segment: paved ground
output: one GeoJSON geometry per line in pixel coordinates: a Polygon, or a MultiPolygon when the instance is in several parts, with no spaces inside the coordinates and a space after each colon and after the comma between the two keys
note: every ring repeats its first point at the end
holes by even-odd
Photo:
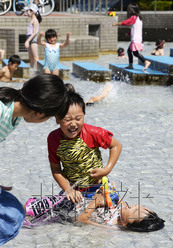
{"type": "MultiPolygon", "coordinates": [[[[173,248],[173,242],[172,230],[173,222],[172,212],[173,200],[173,156],[172,152],[173,142],[173,87],[133,86],[113,80],[111,93],[103,102],[87,109],[86,118],[86,122],[97,126],[101,126],[113,132],[115,137],[123,144],[123,151],[117,164],[110,175],[110,179],[116,182],[119,189],[124,190],[129,189],[125,199],[130,203],[138,203],[139,199],[146,206],[157,212],[159,216],[166,220],[166,225],[164,229],[157,232],[149,233],[140,233],[126,232],[117,228],[113,230],[94,226],[78,225],[75,226],[70,224],[64,225],[58,223],[31,229],[26,229],[22,228],[19,234],[16,238],[4,245],[4,248],[47,248],[58,247],[69,248],[73,247],[78,248],[82,247],[91,248],[99,247],[103,248],[124,247],[132,248],[145,247],[173,248]]],[[[13,185],[13,194],[17,196],[23,204],[32,195],[40,195],[40,185],[42,184],[43,195],[52,193],[52,182],[55,194],[59,189],[52,178],[47,157],[46,139],[49,132],[57,127],[53,118],[46,122],[41,124],[28,124],[22,121],[19,127],[8,137],[6,141],[0,144],[0,157],[1,165],[0,182],[5,185],[13,185]]],[[[83,81],[71,76],[71,80],[67,81],[74,84],[75,88],[83,95],[86,101],[92,95],[99,93],[103,85],[88,81],[83,81]]],[[[113,62],[114,57],[106,56],[101,56],[98,62],[104,65],[109,62],[113,62]]],[[[22,84],[15,83],[9,84],[1,83],[1,86],[5,85],[17,88],[21,88],[22,84]]],[[[102,149],[103,160],[105,165],[108,157],[108,151],[102,149]]],[[[71,68],[73,62],[62,62],[66,65],[71,68]]]]}

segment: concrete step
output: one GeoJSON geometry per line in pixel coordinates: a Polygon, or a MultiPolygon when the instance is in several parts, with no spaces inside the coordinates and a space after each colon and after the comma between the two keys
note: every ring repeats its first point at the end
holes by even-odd
{"type": "Polygon", "coordinates": [[[169,74],[148,68],[147,70],[143,71],[144,66],[143,65],[135,64],[133,65],[134,69],[126,69],[124,68],[128,66],[128,64],[117,64],[113,63],[115,64],[109,64],[109,69],[111,69],[113,74],[114,75],[116,79],[121,80],[133,85],[163,85],[161,86],[169,85],[169,74]]]}
{"type": "MultiPolygon", "coordinates": [[[[70,78],[70,69],[62,64],[60,62],[59,64],[59,75],[62,80],[65,80],[70,78]]],[[[44,61],[45,60],[40,60],[38,61],[37,62],[37,69],[39,72],[43,71],[44,61]]]]}
{"type": "MultiPolygon", "coordinates": [[[[153,55],[149,56],[145,56],[145,58],[151,62],[151,65],[148,67],[151,69],[159,71],[173,75],[173,57],[167,56],[156,56],[153,55]]],[[[138,59],[138,64],[143,65],[143,63],[139,60],[138,59]]]]}
{"type": "MultiPolygon", "coordinates": [[[[21,61],[21,63],[16,71],[13,73],[13,77],[16,78],[27,78],[27,80],[30,76],[30,68],[28,64],[27,64],[23,61],[21,61]]],[[[8,63],[9,59],[3,59],[2,62],[2,67],[8,65],[8,63]]]]}
{"type": "Polygon", "coordinates": [[[102,82],[111,81],[111,70],[108,69],[98,65],[94,63],[88,62],[73,62],[73,73],[77,76],[85,80],[88,80],[98,82],[102,82]]]}

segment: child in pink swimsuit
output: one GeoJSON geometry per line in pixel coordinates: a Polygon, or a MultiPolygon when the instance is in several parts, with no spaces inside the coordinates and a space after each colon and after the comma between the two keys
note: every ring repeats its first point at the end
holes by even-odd
{"type": "Polygon", "coordinates": [[[149,67],[151,63],[142,56],[139,52],[140,51],[142,51],[143,44],[142,43],[142,25],[143,25],[139,7],[136,2],[131,4],[129,4],[127,10],[127,15],[128,19],[118,23],[114,23],[112,24],[113,26],[124,25],[131,25],[131,30],[130,34],[131,38],[131,42],[127,51],[129,59],[129,67],[128,65],[127,69],[133,69],[133,55],[135,56],[144,63],[145,66],[143,70],[145,70],[149,67]]]}

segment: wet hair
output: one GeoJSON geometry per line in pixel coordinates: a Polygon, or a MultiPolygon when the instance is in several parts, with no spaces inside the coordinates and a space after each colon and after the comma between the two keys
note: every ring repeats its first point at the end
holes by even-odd
{"type": "Polygon", "coordinates": [[[137,16],[139,16],[140,20],[142,20],[142,17],[140,13],[140,9],[137,3],[135,2],[133,2],[129,4],[127,8],[127,17],[129,18],[134,15],[137,16]]]}
{"type": "Polygon", "coordinates": [[[136,221],[135,221],[132,223],[128,223],[126,227],[130,230],[132,231],[139,232],[147,232],[156,231],[162,229],[164,227],[164,223],[165,221],[159,217],[158,216],[155,212],[150,211],[146,210],[148,211],[148,215],[141,221],[140,222],[136,221]]]}
{"type": "Polygon", "coordinates": [[[69,107],[73,105],[79,105],[82,109],[82,110],[85,115],[85,104],[84,100],[80,94],[69,90],[67,93],[68,93],[68,95],[69,107]]]}
{"type": "Polygon", "coordinates": [[[58,76],[51,74],[41,74],[36,76],[24,83],[22,89],[18,90],[8,87],[0,87],[0,101],[6,103],[12,101],[19,101],[21,104],[30,109],[40,113],[44,113],[46,115],[43,117],[58,116],[61,120],[65,116],[68,111],[69,106],[69,102],[66,88],[62,80],[58,76]]]}
{"type": "Polygon", "coordinates": [[[120,56],[124,55],[124,48],[119,47],[117,51],[119,57],[120,56]]]}
{"type": "Polygon", "coordinates": [[[48,39],[53,37],[57,37],[57,32],[53,29],[48,29],[45,33],[45,37],[48,42],[48,39]]]}
{"type": "Polygon", "coordinates": [[[17,55],[13,55],[9,57],[9,59],[8,64],[10,61],[12,65],[16,63],[17,63],[19,66],[21,62],[21,58],[17,55]]]}
{"type": "Polygon", "coordinates": [[[72,84],[68,83],[66,83],[65,86],[67,91],[69,91],[76,92],[74,86],[72,84]]]}
{"type": "Polygon", "coordinates": [[[156,44],[156,50],[157,50],[163,47],[163,45],[165,42],[165,40],[159,39],[157,40],[155,46],[156,44]]]}

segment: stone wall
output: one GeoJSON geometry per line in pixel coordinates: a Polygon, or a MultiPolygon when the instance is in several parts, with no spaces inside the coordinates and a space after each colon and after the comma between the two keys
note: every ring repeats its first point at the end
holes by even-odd
{"type": "MultiPolygon", "coordinates": [[[[150,11],[152,12],[141,12],[143,21],[143,40],[146,41],[155,41],[160,38],[160,39],[164,39],[169,42],[173,42],[173,24],[172,26],[173,20],[173,13],[172,11],[168,12],[169,11],[161,12],[154,12],[150,11]]],[[[129,28],[124,26],[119,26],[118,31],[118,40],[121,41],[129,41],[129,36],[126,34],[129,32],[129,28]]],[[[117,16],[119,21],[121,22],[127,18],[126,13],[127,12],[117,12],[117,16]]]]}
{"type": "MultiPolygon", "coordinates": [[[[40,31],[45,31],[50,28],[56,29],[58,36],[58,42],[65,42],[66,36],[66,31],[71,33],[69,46],[60,50],[60,58],[95,57],[99,55],[99,52],[113,52],[117,50],[117,42],[118,38],[117,33],[117,28],[112,27],[112,24],[115,20],[112,18],[107,16],[69,15],[58,15],[53,16],[49,15],[51,16],[44,17],[42,22],[40,24],[40,31]]],[[[28,24],[30,20],[27,16],[10,16],[6,15],[0,17],[1,22],[0,31],[0,49],[6,49],[6,58],[13,54],[17,54],[24,60],[28,60],[28,55],[27,51],[24,46],[25,36],[28,24]]],[[[42,59],[44,58],[44,48],[41,46],[39,46],[39,58],[42,59]]]]}

